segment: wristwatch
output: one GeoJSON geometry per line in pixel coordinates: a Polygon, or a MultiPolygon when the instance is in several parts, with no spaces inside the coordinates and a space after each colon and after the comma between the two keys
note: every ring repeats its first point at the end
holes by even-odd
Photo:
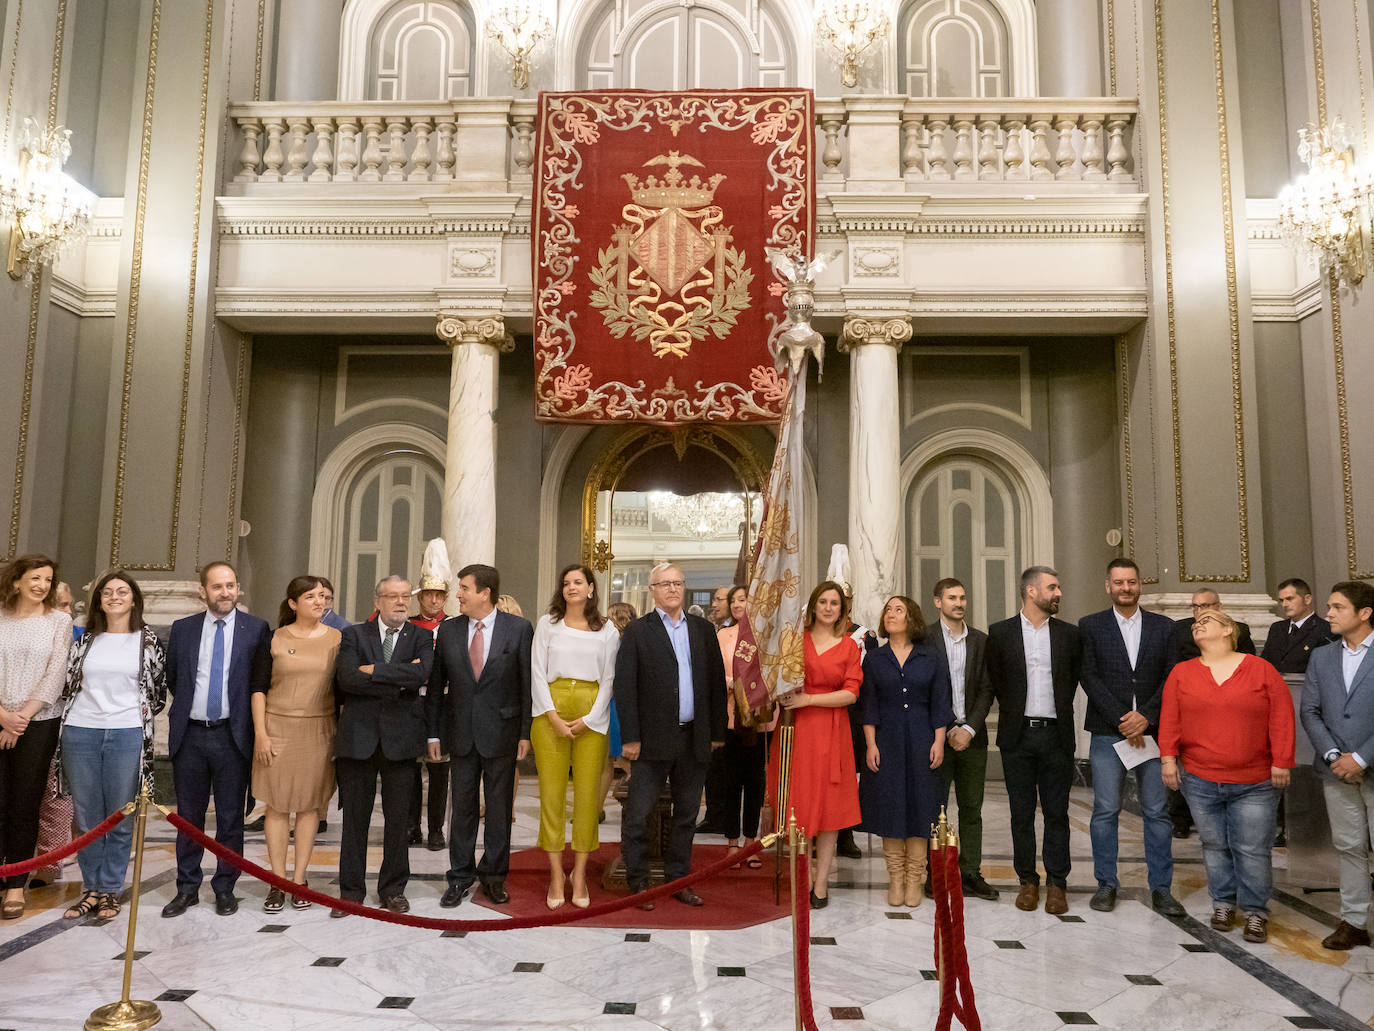
{"type": "Polygon", "coordinates": [[[1323,757],[1328,766],[1332,765],[1334,762],[1341,755],[1339,749],[1333,748],[1328,751],[1323,757]]]}

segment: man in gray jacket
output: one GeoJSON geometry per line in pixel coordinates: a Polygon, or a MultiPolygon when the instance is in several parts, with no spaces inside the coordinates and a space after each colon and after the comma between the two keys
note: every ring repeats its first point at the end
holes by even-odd
{"type": "Polygon", "coordinates": [[[1370,646],[1374,639],[1374,587],[1356,580],[1334,584],[1328,603],[1327,619],[1339,639],[1312,650],[1301,702],[1301,722],[1314,747],[1313,764],[1321,773],[1333,844],[1341,856],[1341,923],[1321,944],[1327,949],[1342,950],[1371,945],[1367,924],[1371,890],[1367,859],[1374,816],[1374,780],[1367,776],[1369,763],[1374,760],[1374,661],[1370,657],[1370,646]]]}

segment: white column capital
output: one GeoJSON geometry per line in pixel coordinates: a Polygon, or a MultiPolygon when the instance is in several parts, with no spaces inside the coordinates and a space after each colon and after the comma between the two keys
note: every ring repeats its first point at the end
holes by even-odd
{"type": "Polygon", "coordinates": [[[904,343],[911,338],[913,330],[910,320],[904,317],[876,317],[847,314],[838,343],[840,353],[849,353],[852,349],[869,345],[886,345],[899,352],[904,343]]]}
{"type": "Polygon", "coordinates": [[[515,344],[513,335],[505,328],[504,319],[501,315],[466,315],[440,312],[437,318],[435,333],[439,339],[451,347],[473,344],[486,345],[497,348],[501,353],[512,353],[515,344]]]}

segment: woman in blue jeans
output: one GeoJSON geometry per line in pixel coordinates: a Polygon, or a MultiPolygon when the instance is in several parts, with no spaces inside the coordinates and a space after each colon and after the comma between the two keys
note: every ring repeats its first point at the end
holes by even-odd
{"type": "MultiPolygon", "coordinates": [[[[143,619],[143,596],[137,583],[125,571],[113,570],[100,577],[91,589],[91,603],[86,632],[73,647],[68,666],[60,750],[63,768],[72,795],[78,829],[84,834],[134,798],[142,781],[151,791],[153,719],[166,703],[165,649],[143,619]]],[[[130,855],[133,821],[127,820],[77,853],[85,893],[63,916],[75,920],[94,912],[101,921],[117,917],[130,855]]]]}
{"type": "Polygon", "coordinates": [[[1272,848],[1279,791],[1288,785],[1295,752],[1295,720],[1290,690],[1273,666],[1261,658],[1236,652],[1238,626],[1227,613],[1210,609],[1197,617],[1191,632],[1202,654],[1175,666],[1164,685],[1158,738],[1163,784],[1183,792],[1199,829],[1213,910],[1211,926],[1222,933],[1232,928],[1237,904],[1245,916],[1244,939],[1255,943],[1267,941],[1268,902],[1272,892],[1272,848]]]}

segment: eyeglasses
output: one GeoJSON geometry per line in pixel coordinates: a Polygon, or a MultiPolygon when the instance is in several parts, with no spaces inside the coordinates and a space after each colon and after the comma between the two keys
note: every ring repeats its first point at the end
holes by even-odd
{"type": "Polygon", "coordinates": [[[1191,607],[1193,611],[1220,608],[1220,603],[1192,603],[1191,607]]]}
{"type": "Polygon", "coordinates": [[[667,580],[651,583],[649,587],[660,587],[676,589],[682,589],[685,585],[685,580],[667,580]]]}
{"type": "Polygon", "coordinates": [[[118,588],[107,588],[102,589],[100,597],[105,598],[110,598],[129,597],[133,595],[131,591],[128,587],[118,588]]]}
{"type": "Polygon", "coordinates": [[[408,601],[410,597],[409,593],[403,592],[383,594],[378,596],[379,600],[388,601],[408,601]]]}

